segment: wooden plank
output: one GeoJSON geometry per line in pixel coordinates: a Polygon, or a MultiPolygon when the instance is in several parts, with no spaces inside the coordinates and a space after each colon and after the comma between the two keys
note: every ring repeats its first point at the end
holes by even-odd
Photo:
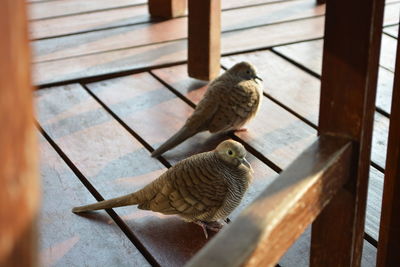
{"type": "Polygon", "coordinates": [[[33,20],[50,18],[54,17],[71,15],[81,13],[97,11],[109,9],[113,8],[117,8],[126,7],[132,5],[145,4],[147,0],[118,0],[114,1],[102,0],[91,1],[69,0],[56,0],[58,1],[32,2],[29,6],[29,18],[33,20]]]}
{"type": "MultiPolygon", "coordinates": [[[[64,35],[74,34],[91,31],[140,23],[147,23],[151,21],[145,5],[121,8],[113,10],[109,10],[66,16],[62,17],[45,19],[37,21],[33,21],[31,27],[31,39],[47,38],[64,35]]],[[[312,0],[297,0],[295,1],[289,1],[281,3],[275,3],[239,9],[223,11],[228,14],[222,17],[222,23],[234,24],[226,29],[248,27],[281,21],[286,17],[290,19],[313,17],[324,13],[324,7],[316,7],[312,4],[312,0]],[[259,18],[249,21],[245,16],[250,14],[259,18]],[[233,17],[237,21],[234,23],[229,19],[233,17]],[[269,13],[262,16],[260,11],[269,13]]]]}
{"type": "MultiPolygon", "coordinates": [[[[279,260],[279,265],[284,267],[288,266],[307,267],[309,266],[310,258],[311,236],[311,226],[309,226],[302,235],[292,246],[283,257],[279,260]]],[[[363,250],[362,254],[361,265],[363,267],[375,267],[376,263],[377,249],[372,245],[368,241],[364,240],[363,250]]]]}
{"type": "Polygon", "coordinates": [[[380,48],[384,8],[384,0],[356,1],[337,0],[327,4],[324,43],[323,65],[321,79],[321,92],[319,126],[318,130],[321,135],[345,136],[353,140],[355,147],[355,153],[351,161],[352,170],[348,173],[351,177],[345,188],[341,189],[314,222],[312,227],[311,266],[359,266],[361,262],[369,172],[375,99],[378,75],[380,48]],[[342,236],[336,233],[348,233],[342,236]],[[357,19],[353,16],[358,13],[357,19]]]}
{"type": "MultiPolygon", "coordinates": [[[[150,153],[145,149],[84,90],[78,85],[68,86],[39,90],[37,99],[40,123],[62,150],[93,185],[105,198],[109,198],[135,191],[162,173],[166,169],[157,160],[150,157],[150,153]]],[[[120,208],[117,211],[138,239],[153,256],[158,264],[169,266],[181,266],[198,250],[206,243],[201,229],[196,225],[184,222],[176,216],[168,216],[141,210],[132,206],[120,208]]],[[[253,157],[248,157],[258,174],[254,184],[247,195],[248,199],[241,204],[245,205],[260,192],[265,184],[270,183],[276,175],[273,171],[253,157]]],[[[143,99],[132,106],[135,113],[141,113],[141,125],[148,125],[147,120],[146,105],[150,105],[160,99],[150,91],[150,95],[143,94],[134,100],[143,99]],[[147,103],[148,99],[155,99],[147,103]]],[[[157,89],[161,87],[164,91],[169,92],[154,80],[152,84],[147,82],[140,89],[154,89],[156,93],[160,93],[157,89]]],[[[122,112],[125,106],[116,103],[110,106],[122,112]]],[[[116,96],[129,102],[128,96],[115,92],[116,96]]],[[[171,124],[171,120],[167,120],[164,124],[171,124]]],[[[153,133],[156,128],[152,127],[153,133]]]]}
{"type": "Polygon", "coordinates": [[[369,234],[373,238],[377,241],[378,240],[379,232],[380,219],[381,213],[382,197],[384,176],[382,172],[379,171],[371,166],[370,171],[368,190],[367,208],[366,213],[365,232],[369,234]]]}
{"type": "Polygon", "coordinates": [[[391,37],[384,34],[382,37],[382,41],[381,58],[380,62],[381,66],[382,66],[391,71],[394,72],[396,53],[396,47],[397,41],[396,39],[391,37]]]}
{"type": "Polygon", "coordinates": [[[97,213],[81,216],[77,216],[71,212],[71,207],[95,201],[94,197],[90,194],[79,180],[45,139],[40,137],[40,168],[43,196],[41,213],[39,221],[40,229],[40,266],[94,266],[98,265],[117,266],[151,266],[138,250],[117,226],[109,223],[110,219],[105,213],[97,213]]]}
{"type": "Polygon", "coordinates": [[[90,13],[86,13],[54,18],[45,19],[31,22],[30,33],[31,39],[36,39],[45,38],[90,31],[139,23],[148,22],[150,21],[150,17],[148,13],[146,4],[137,6],[102,11],[90,13]]]}
{"type": "Polygon", "coordinates": [[[148,6],[150,15],[154,17],[160,17],[158,18],[168,19],[184,15],[186,10],[186,0],[148,0],[148,6]]]}
{"type": "MultiPolygon", "coordinates": [[[[273,102],[264,97],[263,102],[257,115],[246,127],[249,131],[236,133],[234,134],[247,143],[271,161],[282,169],[286,168],[299,154],[303,150],[315,140],[316,134],[315,130],[273,102]]],[[[171,86],[192,103],[197,104],[207,89],[204,84],[192,79],[188,78],[184,71],[185,65],[168,68],[151,71],[171,86]]]]}
{"type": "Polygon", "coordinates": [[[384,28],[384,32],[395,38],[397,38],[399,30],[399,26],[397,25],[393,26],[389,26],[384,28]]]}
{"type": "MultiPolygon", "coordinates": [[[[86,77],[95,77],[101,75],[149,67],[159,66],[165,64],[183,62],[186,58],[187,53],[185,40],[181,40],[166,43],[149,45],[144,47],[132,48],[114,51],[100,53],[79,57],[34,64],[35,75],[34,73],[35,84],[40,85],[70,80],[80,79],[86,77]]],[[[246,30],[240,30],[226,33],[222,35],[222,54],[243,51],[244,46],[247,49],[256,49],[296,41],[298,41],[321,37],[323,32],[323,18],[312,18],[299,21],[276,24],[259,27],[246,30]]]]}
{"type": "MultiPolygon", "coordinates": [[[[140,46],[186,38],[188,29],[187,28],[188,21],[186,17],[152,23],[147,23],[79,34],[70,35],[61,37],[35,41],[33,43],[35,58],[35,62],[58,59],[102,52],[113,50],[140,46]]],[[[291,1],[275,4],[257,6],[235,10],[231,10],[222,12],[222,31],[237,30],[241,28],[250,27],[315,16],[323,14],[323,9],[317,8],[308,0],[301,0],[299,1],[291,1]],[[257,19],[248,20],[249,17],[256,17],[257,19]]]]}
{"type": "Polygon", "coordinates": [[[395,78],[393,89],[393,94],[391,116],[390,121],[389,136],[385,176],[382,205],[382,212],[380,230],[380,236],[378,246],[378,257],[377,266],[389,266],[398,264],[400,261],[400,257],[399,253],[400,249],[400,242],[399,238],[400,234],[400,215],[399,211],[400,207],[400,125],[400,42],[397,45],[397,52],[395,78]]]}
{"type": "MultiPolygon", "coordinates": [[[[321,76],[322,62],[322,50],[323,42],[324,41],[320,40],[305,42],[283,46],[273,48],[273,50],[286,57],[294,61],[300,65],[310,70],[316,74],[321,76]]],[[[376,106],[381,110],[387,114],[390,114],[390,110],[394,73],[382,67],[379,68],[378,83],[378,89],[376,102],[376,106]]]]}
{"type": "Polygon", "coordinates": [[[399,22],[400,4],[399,2],[394,3],[388,4],[385,6],[384,21],[383,25],[386,26],[396,24],[400,23],[399,22]]]}
{"type": "Polygon", "coordinates": [[[274,266],[282,255],[314,219],[346,181],[350,176],[350,164],[352,152],[351,142],[335,137],[322,136],[308,148],[286,169],[280,175],[271,185],[267,187],[257,199],[239,215],[239,217],[206,246],[196,254],[187,266],[274,266]]]}
{"type": "Polygon", "coordinates": [[[4,127],[0,132],[0,244],[0,266],[37,266],[37,235],[36,224],[40,198],[39,185],[37,174],[37,149],[33,121],[31,120],[33,113],[30,59],[30,54],[28,42],[26,6],[24,0],[8,0],[0,2],[0,34],[1,38],[0,47],[0,124],[4,127]]]}
{"type": "Polygon", "coordinates": [[[206,0],[202,1],[192,0],[188,0],[189,17],[188,22],[188,70],[189,76],[199,79],[206,80],[211,80],[218,76],[220,69],[221,43],[221,0],[206,0]]]}

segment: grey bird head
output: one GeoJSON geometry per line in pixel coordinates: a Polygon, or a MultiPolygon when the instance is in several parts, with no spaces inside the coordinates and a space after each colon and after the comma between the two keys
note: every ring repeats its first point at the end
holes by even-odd
{"type": "Polygon", "coordinates": [[[249,171],[253,172],[253,170],[250,164],[246,159],[245,157],[247,153],[243,145],[238,142],[231,140],[227,140],[220,143],[215,150],[217,153],[218,157],[219,157],[224,161],[230,165],[232,165],[238,167],[241,165],[245,166],[249,171]]]}
{"type": "Polygon", "coordinates": [[[255,68],[251,63],[247,62],[241,62],[236,64],[227,71],[232,75],[237,76],[245,80],[258,80],[262,81],[262,79],[261,78],[257,76],[257,72],[255,68]]]}

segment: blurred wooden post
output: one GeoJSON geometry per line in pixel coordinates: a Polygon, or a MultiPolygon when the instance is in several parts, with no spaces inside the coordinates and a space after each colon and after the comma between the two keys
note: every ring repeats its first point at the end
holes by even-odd
{"type": "Polygon", "coordinates": [[[36,219],[38,210],[39,194],[36,155],[36,133],[34,128],[32,106],[32,93],[30,71],[30,57],[29,50],[25,0],[2,0],[0,4],[0,116],[0,124],[2,128],[0,132],[0,257],[0,266],[37,266],[36,239],[36,219]]]}
{"type": "Polygon", "coordinates": [[[188,0],[148,0],[149,13],[154,17],[158,17],[166,19],[172,18],[184,15],[186,8],[186,1],[188,0]]]}
{"type": "Polygon", "coordinates": [[[189,10],[188,45],[188,70],[189,76],[195,78],[203,80],[211,80],[218,76],[220,71],[220,56],[221,50],[220,46],[221,26],[221,0],[189,0],[188,8],[189,10]]]}
{"type": "Polygon", "coordinates": [[[382,31],[384,0],[334,0],[327,3],[325,30],[325,37],[322,76],[319,128],[319,134],[342,136],[348,137],[354,141],[355,149],[352,177],[347,185],[332,200],[315,221],[312,228],[311,266],[359,266],[362,252],[366,201],[370,159],[373,119],[375,108],[375,100],[381,35],[382,31]]]}
{"type": "Polygon", "coordinates": [[[381,267],[386,266],[397,266],[400,262],[400,42],[397,43],[397,51],[396,66],[392,102],[390,118],[389,136],[385,174],[383,196],[381,218],[379,237],[378,248],[377,266],[381,267]]]}

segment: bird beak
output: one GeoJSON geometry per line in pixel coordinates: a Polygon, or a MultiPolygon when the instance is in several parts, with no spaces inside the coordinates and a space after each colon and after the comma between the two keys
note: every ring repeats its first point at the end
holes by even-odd
{"type": "Polygon", "coordinates": [[[247,167],[251,172],[252,173],[254,173],[254,171],[251,166],[250,163],[245,159],[247,158],[242,158],[241,161],[241,163],[247,167]]]}
{"type": "Polygon", "coordinates": [[[255,76],[254,79],[256,80],[259,79],[257,80],[263,81],[263,79],[257,76],[255,76]]]}

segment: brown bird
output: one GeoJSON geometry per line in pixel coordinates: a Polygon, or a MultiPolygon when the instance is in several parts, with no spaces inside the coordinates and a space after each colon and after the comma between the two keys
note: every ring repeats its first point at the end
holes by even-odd
{"type": "Polygon", "coordinates": [[[236,64],[220,76],[210,83],[208,89],[203,98],[198,104],[193,113],[187,120],[181,129],[151,154],[154,158],[178,145],[190,137],[200,132],[208,130],[212,133],[216,133],[227,132],[233,130],[238,130],[257,114],[262,98],[262,89],[261,85],[257,80],[263,81],[258,77],[254,66],[247,62],[242,62],[236,64]]]}
{"type": "Polygon", "coordinates": [[[139,209],[149,210],[166,214],[174,214],[178,215],[188,222],[193,222],[201,226],[207,238],[207,229],[218,231],[223,225],[218,221],[225,218],[238,206],[252,178],[252,169],[246,158],[246,149],[239,143],[232,140],[227,140],[220,143],[215,150],[198,154],[181,161],[169,169],[159,177],[139,191],[127,195],[72,209],[74,213],[132,205],[138,205],[139,209]]]}

